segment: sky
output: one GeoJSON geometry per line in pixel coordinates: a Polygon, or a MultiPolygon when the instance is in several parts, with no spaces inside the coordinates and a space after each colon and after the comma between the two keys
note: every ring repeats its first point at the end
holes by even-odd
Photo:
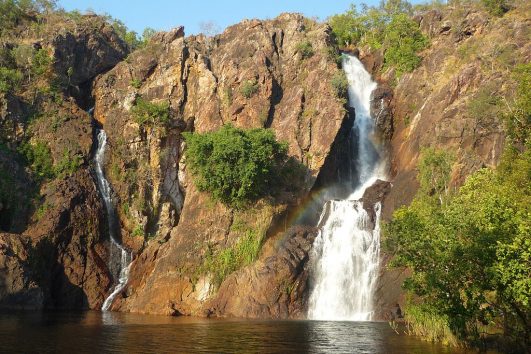
{"type": "MultiPolygon", "coordinates": [[[[346,11],[350,6],[353,0],[199,0],[59,0],[58,4],[68,11],[76,9],[83,12],[89,9],[97,13],[107,13],[125,23],[127,27],[141,34],[146,26],[159,30],[166,30],[183,25],[187,35],[201,33],[201,23],[213,23],[221,30],[246,18],[257,18],[262,19],[273,18],[283,12],[298,12],[310,17],[317,17],[323,20],[332,15],[346,11]]],[[[368,0],[362,1],[370,5],[378,4],[378,0],[368,0]]]]}

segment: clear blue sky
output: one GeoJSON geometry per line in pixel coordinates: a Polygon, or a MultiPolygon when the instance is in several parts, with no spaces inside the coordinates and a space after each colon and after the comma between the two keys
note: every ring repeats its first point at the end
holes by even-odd
{"type": "MultiPolygon", "coordinates": [[[[237,23],[246,18],[258,18],[262,19],[273,18],[283,12],[299,12],[309,17],[318,17],[323,20],[333,14],[343,12],[349,8],[353,0],[172,0],[59,0],[59,5],[67,10],[78,10],[83,11],[90,9],[98,13],[106,13],[121,20],[131,29],[141,34],[144,28],[151,27],[157,30],[167,30],[180,25],[185,26],[185,33],[189,35],[201,32],[199,23],[212,21],[222,30],[228,26],[237,23]]],[[[378,0],[362,1],[370,5],[377,4],[378,0]]],[[[417,3],[421,1],[417,0],[412,2],[417,3]]]]}

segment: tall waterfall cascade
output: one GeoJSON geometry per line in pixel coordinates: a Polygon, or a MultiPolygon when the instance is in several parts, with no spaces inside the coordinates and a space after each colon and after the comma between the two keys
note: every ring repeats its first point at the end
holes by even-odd
{"type": "Polygon", "coordinates": [[[349,105],[355,109],[355,120],[351,134],[352,140],[353,173],[351,177],[355,183],[353,190],[346,200],[330,200],[326,202],[319,223],[319,233],[314,242],[311,255],[313,285],[309,299],[308,318],[319,320],[333,320],[364,321],[373,319],[373,298],[379,270],[380,228],[380,203],[374,206],[374,217],[373,221],[359,200],[367,188],[371,186],[376,180],[385,178],[384,167],[379,147],[373,140],[374,130],[374,123],[370,113],[371,94],[378,87],[360,61],[354,56],[344,55],[342,64],[348,80],[349,105]]]}
{"type": "Polygon", "coordinates": [[[125,249],[121,244],[116,233],[118,229],[118,221],[111,194],[111,187],[104,174],[103,169],[105,151],[107,143],[107,136],[104,129],[97,130],[97,137],[98,143],[95,155],[95,168],[98,187],[103,198],[108,220],[108,226],[110,237],[110,247],[109,268],[112,274],[118,278],[116,283],[110,295],[105,300],[100,310],[105,311],[109,310],[115,298],[126,286],[128,279],[130,266],[132,259],[132,254],[125,249]]]}

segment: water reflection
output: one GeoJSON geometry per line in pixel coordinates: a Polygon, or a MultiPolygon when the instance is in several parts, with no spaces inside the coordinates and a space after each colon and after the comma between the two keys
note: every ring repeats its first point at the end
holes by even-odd
{"type": "Polygon", "coordinates": [[[411,337],[396,335],[389,327],[387,323],[363,322],[291,321],[260,321],[205,319],[139,315],[107,312],[86,312],[82,313],[18,313],[0,314],[0,352],[13,353],[216,353],[394,353],[456,353],[450,349],[420,341],[411,337]]]}

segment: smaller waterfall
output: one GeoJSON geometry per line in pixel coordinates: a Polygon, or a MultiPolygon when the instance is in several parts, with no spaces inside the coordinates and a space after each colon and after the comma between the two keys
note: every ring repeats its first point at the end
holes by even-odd
{"type": "Polygon", "coordinates": [[[95,168],[98,186],[103,198],[107,214],[109,234],[110,236],[110,255],[109,268],[112,274],[118,278],[118,282],[109,296],[105,300],[102,306],[102,311],[107,311],[112,304],[115,298],[126,286],[128,279],[130,266],[132,258],[132,253],[128,252],[120,243],[116,233],[119,227],[116,212],[112,201],[110,184],[105,177],[103,170],[104,158],[105,150],[107,142],[107,137],[104,129],[98,129],[97,134],[98,145],[95,157],[95,168]]]}

